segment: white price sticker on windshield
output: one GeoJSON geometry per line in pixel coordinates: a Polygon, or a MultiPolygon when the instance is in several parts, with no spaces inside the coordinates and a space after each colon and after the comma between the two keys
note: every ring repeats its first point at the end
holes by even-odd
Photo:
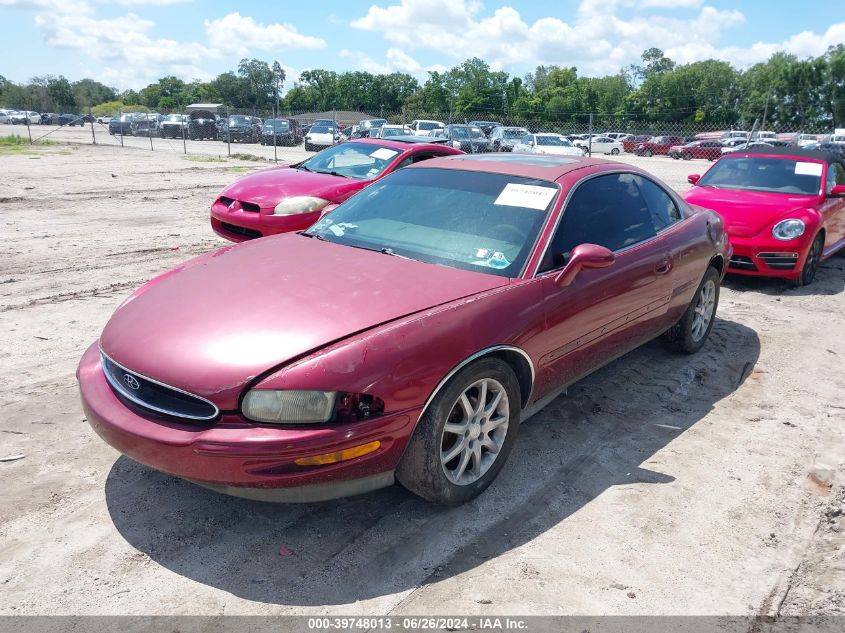
{"type": "Polygon", "coordinates": [[[557,192],[557,189],[548,187],[508,183],[494,202],[495,205],[500,205],[511,206],[541,210],[545,210],[551,200],[557,192]]]}
{"type": "Polygon", "coordinates": [[[382,160],[389,160],[396,156],[399,152],[386,148],[380,148],[370,154],[370,158],[371,157],[382,160]]]}
{"type": "Polygon", "coordinates": [[[807,175],[821,177],[822,173],[822,164],[813,162],[796,162],[795,167],[795,175],[807,175]]]}

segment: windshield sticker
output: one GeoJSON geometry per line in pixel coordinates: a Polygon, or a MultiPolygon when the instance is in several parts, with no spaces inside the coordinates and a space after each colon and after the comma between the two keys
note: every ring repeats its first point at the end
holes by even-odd
{"type": "Polygon", "coordinates": [[[345,231],[344,230],[341,226],[334,224],[332,224],[327,227],[329,231],[331,231],[334,235],[339,237],[344,235],[345,231]]]}
{"type": "Polygon", "coordinates": [[[508,183],[493,204],[498,205],[511,206],[541,210],[545,210],[551,200],[558,191],[554,188],[512,183],[508,183]]]}
{"type": "Polygon", "coordinates": [[[371,157],[382,160],[389,160],[396,156],[400,152],[385,148],[379,148],[370,154],[370,158],[371,157]]]}
{"type": "Polygon", "coordinates": [[[795,167],[795,175],[807,175],[821,177],[822,173],[822,163],[806,162],[796,162],[795,167]]]}
{"type": "MultiPolygon", "coordinates": [[[[494,252],[484,259],[471,262],[473,265],[482,266],[497,269],[503,269],[508,267],[511,263],[502,252],[494,252]]],[[[488,249],[478,249],[477,254],[482,252],[489,253],[488,249]]]]}

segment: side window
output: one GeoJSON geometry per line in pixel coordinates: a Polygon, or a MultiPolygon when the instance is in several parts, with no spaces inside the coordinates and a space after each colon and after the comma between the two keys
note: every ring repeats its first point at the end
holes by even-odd
{"type": "Polygon", "coordinates": [[[651,181],[640,177],[635,177],[641,192],[648,206],[650,213],[653,226],[656,232],[658,232],[681,219],[680,211],[672,198],[660,187],[651,181]]]}
{"type": "Polygon", "coordinates": [[[827,181],[826,192],[829,193],[835,185],[845,185],[845,168],[839,163],[831,163],[828,168],[827,175],[827,181]]]}
{"type": "Polygon", "coordinates": [[[603,175],[589,180],[576,190],[563,211],[563,215],[540,267],[541,272],[563,266],[567,262],[572,249],[579,244],[590,243],[601,245],[615,251],[654,237],[656,233],[652,223],[650,209],[637,184],[642,179],[630,173],[603,175]]]}
{"type": "Polygon", "coordinates": [[[521,140],[519,141],[523,144],[528,145],[533,139],[532,135],[528,134],[524,136],[523,136],[521,140]]]}

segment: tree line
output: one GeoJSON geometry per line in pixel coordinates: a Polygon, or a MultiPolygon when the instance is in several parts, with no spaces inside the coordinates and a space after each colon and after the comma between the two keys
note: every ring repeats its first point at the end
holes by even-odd
{"type": "Polygon", "coordinates": [[[16,84],[0,76],[0,106],[41,111],[92,111],[101,116],[122,110],[176,111],[193,102],[225,103],[231,111],[267,115],[277,104],[281,112],[355,110],[375,115],[401,112],[418,119],[426,114],[462,118],[490,118],[561,122],[581,120],[588,115],[642,121],[749,127],[759,118],[772,128],[819,129],[845,126],[845,45],[837,45],[819,57],[804,59],[778,52],[765,61],[740,71],[724,61],[710,60],[678,65],[657,48],[644,50],[640,63],[603,77],[580,77],[576,67],[541,66],[522,77],[491,69],[483,59],[471,58],[445,72],[430,71],[423,84],[407,73],[375,74],[360,71],[338,72],[320,69],[303,71],[290,90],[281,94],[286,75],[280,64],[243,58],[235,70],[221,74],[209,81],[184,81],[174,76],[166,76],[140,90],[119,91],[89,78],[71,82],[62,76],[33,77],[27,84],[16,84]]]}

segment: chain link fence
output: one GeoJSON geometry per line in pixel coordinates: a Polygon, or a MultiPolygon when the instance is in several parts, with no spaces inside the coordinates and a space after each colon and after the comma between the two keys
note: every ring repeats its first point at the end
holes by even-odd
{"type": "Polygon", "coordinates": [[[432,122],[436,122],[434,133],[444,135],[439,126],[471,123],[481,128],[489,143],[471,145],[473,151],[508,151],[520,134],[558,134],[590,153],[634,153],[642,156],[669,155],[675,158],[696,158],[717,155],[723,146],[736,147],[749,142],[807,147],[845,147],[845,131],[780,125],[775,122],[757,121],[751,129],[740,129],[736,126],[703,122],[661,120],[635,115],[610,116],[587,113],[562,113],[555,119],[488,112],[469,114],[449,112],[420,112],[407,109],[395,112],[363,112],[343,110],[307,111],[239,111],[224,104],[195,104],[172,111],[148,112],[129,106],[108,116],[96,116],[91,113],[57,114],[21,113],[7,125],[0,125],[0,136],[14,134],[26,138],[30,143],[57,142],[109,146],[201,156],[229,157],[280,162],[294,162],[329,145],[373,134],[372,126],[360,125],[362,121],[377,119],[410,134],[432,134],[432,122]],[[710,153],[679,154],[671,148],[697,142],[710,148],[710,153]],[[510,127],[508,142],[498,142],[490,136],[496,126],[510,127]],[[609,146],[608,139],[619,144],[609,146]]]}

